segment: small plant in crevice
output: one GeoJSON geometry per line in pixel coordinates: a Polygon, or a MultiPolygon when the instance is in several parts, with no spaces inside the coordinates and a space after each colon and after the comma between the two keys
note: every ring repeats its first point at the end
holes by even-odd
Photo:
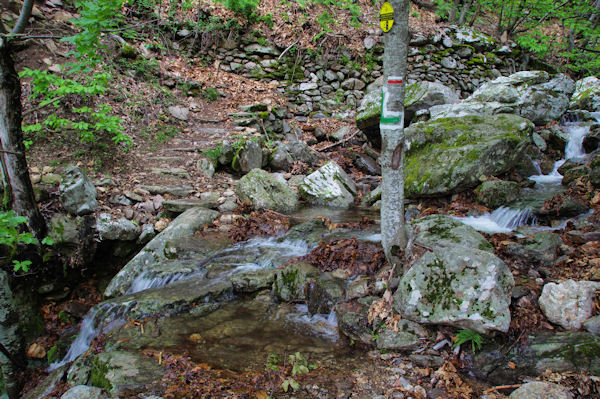
{"type": "Polygon", "coordinates": [[[455,341],[453,345],[454,347],[458,347],[465,343],[470,342],[473,353],[481,349],[483,339],[480,334],[473,330],[460,330],[454,337],[455,341]]]}

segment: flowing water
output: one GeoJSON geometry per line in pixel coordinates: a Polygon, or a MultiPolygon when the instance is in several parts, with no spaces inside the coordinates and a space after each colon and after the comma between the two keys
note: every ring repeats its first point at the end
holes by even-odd
{"type": "MultiPolygon", "coordinates": [[[[477,216],[460,217],[456,219],[480,231],[487,233],[509,233],[523,226],[534,227],[539,230],[552,230],[559,229],[562,225],[551,228],[537,226],[537,219],[532,210],[532,206],[541,207],[544,201],[563,190],[561,184],[563,176],[557,170],[568,160],[582,162],[586,159],[586,154],[583,148],[583,141],[590,131],[589,123],[571,122],[564,125],[565,130],[568,134],[568,139],[565,149],[565,158],[555,162],[553,170],[547,175],[542,174],[530,176],[529,179],[535,181],[537,185],[532,189],[525,189],[523,197],[510,207],[500,207],[492,212],[477,216]]],[[[593,113],[594,117],[600,122],[600,113],[593,113]]]]}

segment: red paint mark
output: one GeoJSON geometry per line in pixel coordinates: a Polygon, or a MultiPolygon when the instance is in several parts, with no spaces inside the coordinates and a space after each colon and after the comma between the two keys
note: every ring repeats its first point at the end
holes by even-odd
{"type": "Polygon", "coordinates": [[[400,84],[404,82],[401,80],[388,80],[387,83],[390,84],[400,84]]]}

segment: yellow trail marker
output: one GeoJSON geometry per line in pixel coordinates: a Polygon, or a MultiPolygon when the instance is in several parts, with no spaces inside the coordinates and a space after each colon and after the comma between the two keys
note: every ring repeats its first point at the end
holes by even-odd
{"type": "Polygon", "coordinates": [[[389,32],[393,25],[394,21],[394,13],[392,5],[388,2],[384,2],[380,10],[380,16],[379,18],[380,22],[380,26],[383,32],[389,32]]]}

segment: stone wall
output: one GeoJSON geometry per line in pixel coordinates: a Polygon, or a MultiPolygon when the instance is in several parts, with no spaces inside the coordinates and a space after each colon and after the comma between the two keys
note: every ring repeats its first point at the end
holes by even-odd
{"type": "MultiPolygon", "coordinates": [[[[274,80],[293,106],[291,110],[297,117],[321,114],[328,115],[343,109],[354,109],[363,97],[369,85],[383,74],[383,37],[381,32],[373,30],[364,40],[364,52],[356,57],[348,50],[338,49],[325,55],[312,50],[294,48],[284,49],[271,45],[262,40],[242,40],[238,43],[213,50],[210,55],[219,60],[221,70],[237,73],[252,79],[274,80]]],[[[521,63],[522,54],[518,48],[500,44],[492,38],[465,28],[447,27],[444,31],[432,36],[413,35],[410,44],[408,59],[408,81],[436,81],[454,88],[463,98],[468,96],[481,84],[502,75],[508,75],[516,71],[521,63]]]]}

